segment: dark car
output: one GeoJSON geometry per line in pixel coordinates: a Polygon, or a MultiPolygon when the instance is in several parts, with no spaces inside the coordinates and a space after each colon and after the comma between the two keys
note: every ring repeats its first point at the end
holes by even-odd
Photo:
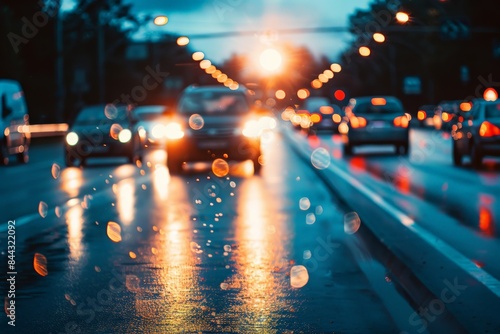
{"type": "Polygon", "coordinates": [[[346,116],[349,120],[348,126],[344,127],[340,129],[343,134],[344,140],[344,155],[352,155],[353,146],[374,144],[389,145],[395,145],[397,150],[403,154],[407,154],[409,147],[409,118],[404,112],[402,104],[399,99],[391,96],[387,96],[377,97],[374,96],[370,97],[352,98],[346,108],[346,116]]]}
{"type": "Polygon", "coordinates": [[[309,135],[316,134],[320,132],[328,132],[333,133],[338,131],[338,127],[342,119],[342,111],[340,107],[336,105],[332,105],[326,97],[310,97],[306,99],[301,107],[297,112],[298,114],[303,113],[308,113],[310,124],[307,132],[309,135]]]}
{"type": "Polygon", "coordinates": [[[12,80],[0,80],[0,164],[5,165],[9,164],[9,159],[11,155],[16,155],[18,161],[22,163],[27,163],[29,159],[28,152],[30,144],[30,134],[27,129],[29,119],[23,91],[19,83],[12,80]]]}
{"type": "Polygon", "coordinates": [[[413,127],[413,125],[417,125],[420,127],[434,127],[434,121],[435,115],[436,105],[423,105],[418,108],[418,110],[415,115],[412,116],[412,119],[411,123],[413,127]]]}
{"type": "Polygon", "coordinates": [[[178,104],[173,121],[166,126],[166,134],[168,139],[167,146],[167,163],[171,173],[178,173],[182,171],[183,164],[190,161],[211,161],[217,158],[240,161],[250,159],[253,163],[255,173],[259,172],[261,168],[259,160],[261,153],[261,139],[262,127],[257,113],[252,110],[249,95],[246,88],[241,86],[234,90],[221,86],[190,86],[183,92],[178,104]]]}
{"type": "Polygon", "coordinates": [[[463,116],[463,122],[459,122],[455,131],[452,132],[453,140],[453,160],[455,165],[461,165],[463,156],[470,156],[471,164],[475,167],[481,166],[483,158],[487,156],[500,157],[500,101],[493,102],[480,99],[472,100],[472,109],[463,116]]]}
{"type": "Polygon", "coordinates": [[[137,133],[134,132],[134,120],[129,106],[108,104],[109,105],[90,106],[81,110],[72,126],[67,133],[65,143],[65,161],[67,166],[83,165],[89,157],[124,157],[128,158],[129,162],[134,163],[141,158],[140,142],[137,133]]]}

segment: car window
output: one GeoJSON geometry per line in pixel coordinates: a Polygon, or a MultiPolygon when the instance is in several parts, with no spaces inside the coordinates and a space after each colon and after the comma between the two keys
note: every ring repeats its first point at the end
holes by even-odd
{"type": "Polygon", "coordinates": [[[330,102],[325,98],[311,98],[307,100],[306,100],[304,104],[303,108],[310,111],[315,112],[319,111],[320,107],[330,105],[330,102]]]}
{"type": "Polygon", "coordinates": [[[394,114],[403,112],[401,105],[399,103],[392,101],[387,101],[383,104],[374,104],[370,102],[358,102],[353,109],[354,114],[394,114]]]}
{"type": "Polygon", "coordinates": [[[134,110],[134,116],[139,120],[154,120],[163,117],[166,110],[166,108],[162,106],[157,106],[159,107],[139,107],[134,110]]]}
{"type": "Polygon", "coordinates": [[[485,106],[485,118],[500,118],[500,103],[495,103],[497,104],[489,104],[485,106]]]}
{"type": "Polygon", "coordinates": [[[98,124],[104,121],[114,122],[123,124],[128,122],[127,109],[123,107],[105,106],[107,107],[92,107],[84,109],[81,111],[76,120],[77,124],[98,124]]]}
{"type": "Polygon", "coordinates": [[[197,92],[186,94],[181,100],[179,108],[179,112],[186,114],[192,114],[196,113],[200,114],[217,115],[240,114],[245,113],[249,111],[249,106],[243,94],[239,93],[215,92],[206,91],[204,92],[197,92]]]}

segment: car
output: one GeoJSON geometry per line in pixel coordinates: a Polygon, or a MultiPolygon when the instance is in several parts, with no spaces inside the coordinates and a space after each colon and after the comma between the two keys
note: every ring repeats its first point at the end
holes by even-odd
{"type": "Polygon", "coordinates": [[[135,130],[139,135],[142,148],[155,147],[166,148],[166,142],[167,138],[165,133],[165,129],[168,122],[168,108],[163,105],[146,105],[142,106],[138,106],[133,109],[133,116],[136,121],[135,130]]]}
{"type": "Polygon", "coordinates": [[[434,127],[434,120],[436,105],[423,105],[418,108],[418,110],[415,115],[413,115],[411,123],[413,127],[413,124],[417,125],[420,127],[434,127]]]}
{"type": "Polygon", "coordinates": [[[66,165],[70,167],[85,164],[88,158],[97,157],[127,157],[130,163],[134,163],[142,158],[139,135],[134,131],[134,125],[136,121],[133,117],[131,111],[131,106],[125,105],[120,105],[109,104],[103,105],[89,106],[82,109],[71,127],[65,137],[64,154],[66,165]]]}
{"type": "Polygon", "coordinates": [[[436,109],[435,128],[439,130],[450,132],[454,124],[458,123],[458,119],[460,110],[460,104],[465,101],[460,100],[452,100],[448,101],[443,101],[439,103],[436,109]]]}
{"type": "Polygon", "coordinates": [[[189,86],[182,93],[172,120],[166,127],[167,145],[167,164],[171,174],[181,173],[185,163],[196,161],[212,161],[218,158],[237,161],[252,160],[256,175],[261,169],[261,141],[262,127],[259,121],[260,113],[252,108],[251,98],[246,88],[242,84],[238,88],[232,89],[222,86],[189,86]]]}
{"type": "Polygon", "coordinates": [[[355,146],[372,144],[383,145],[396,145],[396,150],[403,154],[408,154],[409,146],[409,117],[405,113],[401,101],[395,97],[391,96],[369,96],[367,97],[351,98],[345,110],[346,116],[349,120],[348,124],[339,128],[344,140],[343,150],[345,155],[351,155],[355,146]]]}
{"type": "Polygon", "coordinates": [[[457,123],[456,129],[452,131],[453,143],[453,147],[452,151],[454,164],[458,166],[462,165],[464,156],[469,156],[472,166],[477,168],[481,166],[483,158],[487,156],[500,157],[500,101],[487,101],[483,99],[476,99],[471,101],[472,106],[470,110],[464,114],[462,122],[457,123]]]}
{"type": "Polygon", "coordinates": [[[20,163],[27,163],[29,159],[29,149],[31,136],[28,129],[29,123],[29,118],[23,90],[19,82],[12,80],[1,79],[0,84],[0,164],[8,166],[11,155],[15,155],[20,163]]]}
{"type": "Polygon", "coordinates": [[[315,96],[307,98],[297,112],[297,114],[305,114],[309,115],[309,126],[307,130],[308,135],[316,134],[319,132],[336,132],[342,119],[342,111],[340,107],[334,104],[332,105],[327,97],[321,97],[315,96]]]}

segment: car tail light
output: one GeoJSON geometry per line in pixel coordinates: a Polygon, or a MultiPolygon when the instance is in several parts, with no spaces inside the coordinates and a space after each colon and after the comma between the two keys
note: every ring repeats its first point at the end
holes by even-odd
{"type": "Polygon", "coordinates": [[[418,120],[422,121],[426,119],[427,115],[425,111],[421,110],[419,112],[418,110],[417,116],[418,120]]]}
{"type": "Polygon", "coordinates": [[[317,113],[310,115],[310,119],[312,123],[318,123],[322,120],[322,116],[319,114],[315,114],[317,113]]]}
{"type": "Polygon", "coordinates": [[[338,114],[334,114],[332,117],[332,120],[337,124],[338,124],[342,121],[342,117],[338,114]]]}
{"type": "Polygon", "coordinates": [[[481,125],[479,131],[480,136],[483,137],[487,137],[500,136],[500,128],[491,123],[487,121],[484,121],[481,125]]]}
{"type": "Polygon", "coordinates": [[[367,123],[367,121],[365,118],[361,117],[352,117],[350,120],[351,127],[354,128],[361,128],[366,127],[367,123]]]}
{"type": "Polygon", "coordinates": [[[449,122],[453,119],[454,115],[446,112],[442,112],[441,117],[444,122],[449,122]]]}
{"type": "Polygon", "coordinates": [[[394,119],[393,124],[398,127],[407,128],[409,124],[409,120],[408,120],[407,116],[399,116],[394,119]]]}

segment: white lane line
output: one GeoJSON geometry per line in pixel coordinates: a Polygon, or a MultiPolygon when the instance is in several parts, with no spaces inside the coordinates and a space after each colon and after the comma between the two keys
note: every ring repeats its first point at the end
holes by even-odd
{"type": "MultiPolygon", "coordinates": [[[[498,297],[500,297],[500,281],[479,267],[467,257],[438,237],[428,231],[423,227],[415,222],[412,218],[396,207],[390,204],[374,191],[370,189],[350,175],[334,164],[330,164],[329,169],[336,174],[349,184],[354,187],[367,197],[375,202],[391,216],[442,254],[452,262],[473,277],[487,288],[498,297]]],[[[306,148],[307,152],[310,149],[306,148]]]]}

